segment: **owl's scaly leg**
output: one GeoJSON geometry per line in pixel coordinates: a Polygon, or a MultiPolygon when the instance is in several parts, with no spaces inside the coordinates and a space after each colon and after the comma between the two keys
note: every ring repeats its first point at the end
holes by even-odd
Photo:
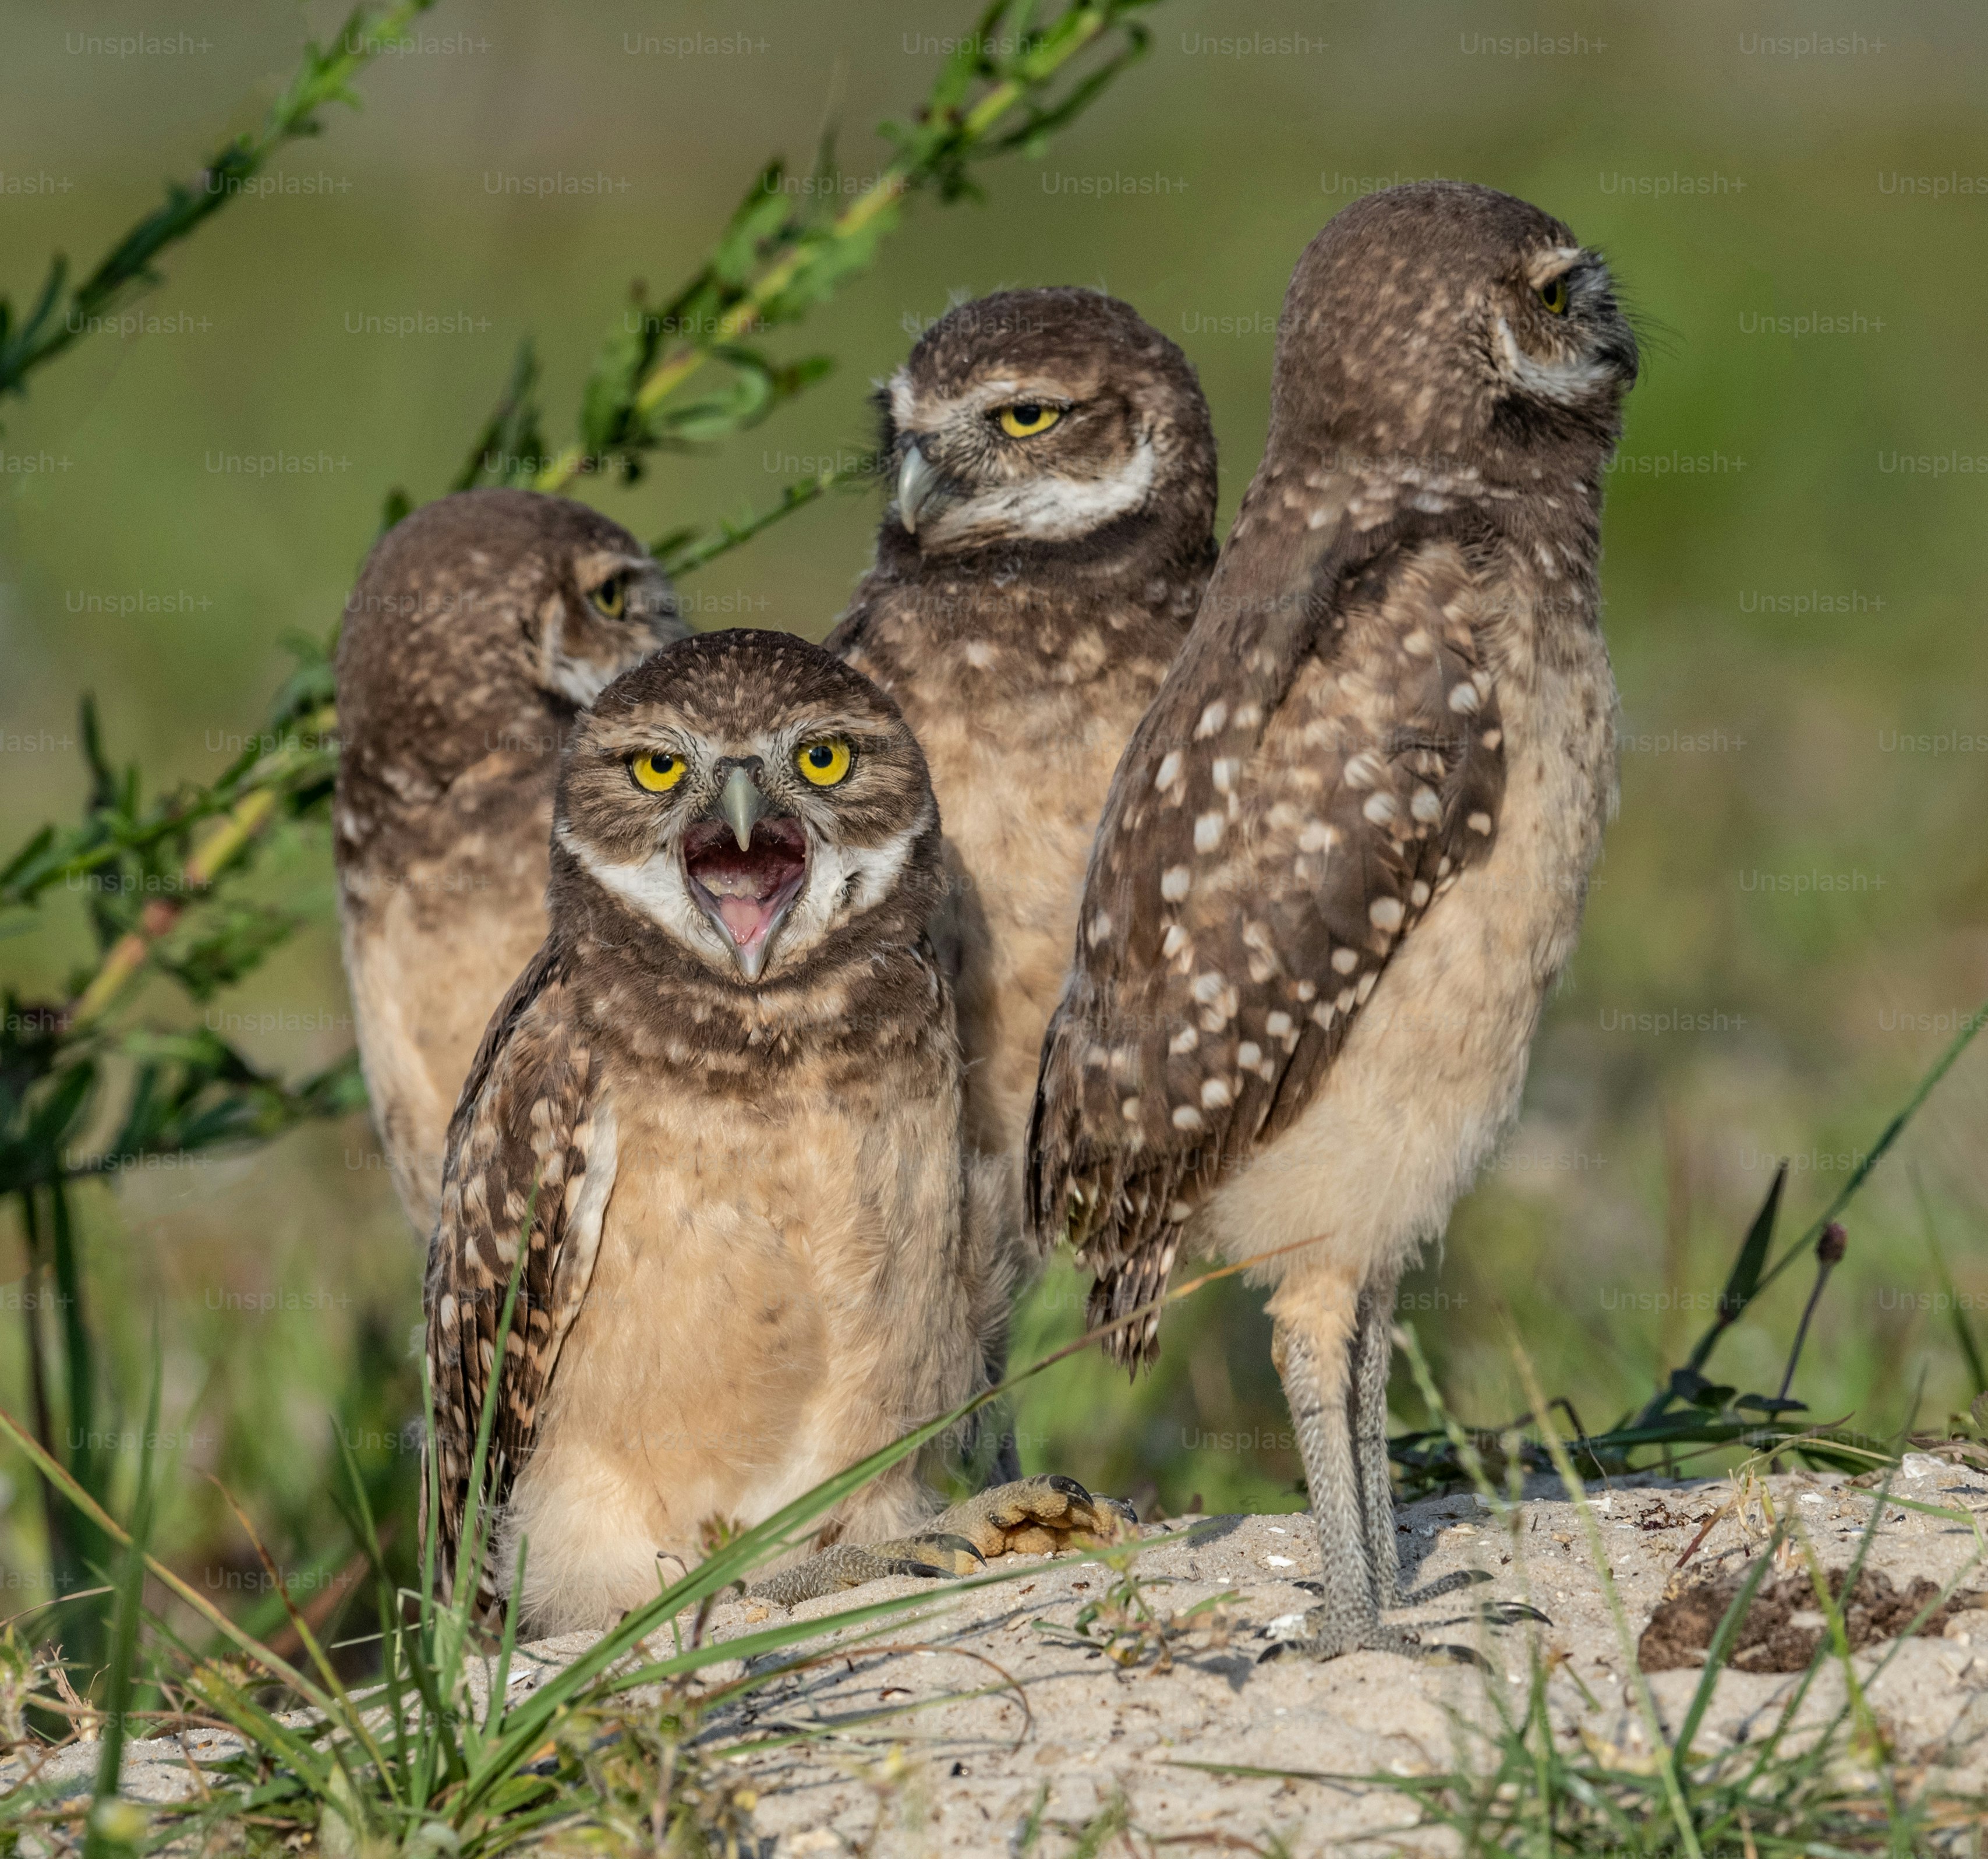
{"type": "Polygon", "coordinates": [[[1079,1538],[1115,1542],[1137,1519],[1130,1507],[1117,1500],[1095,1498],[1075,1480],[1057,1475],[1044,1475],[1010,1482],[963,1501],[935,1519],[928,1529],[911,1537],[871,1546],[837,1545],[749,1588],[748,1597],[785,1607],[894,1574],[934,1578],[967,1576],[980,1570],[987,1559],[1006,1553],[1048,1553],[1066,1548],[1079,1538]]]}
{"type": "Polygon", "coordinates": [[[1385,1610],[1398,1604],[1401,1597],[1394,1502],[1386,1440],[1387,1391],[1391,1352],[1391,1329],[1398,1275],[1391,1273],[1371,1280],[1360,1295],[1351,1378],[1359,1499],[1377,1610],[1385,1610]]]}
{"type": "Polygon", "coordinates": [[[783,1607],[892,1576],[905,1575],[933,1579],[962,1576],[975,1573],[985,1565],[972,1544],[962,1537],[936,1535],[900,1542],[868,1546],[838,1544],[753,1584],[746,1590],[748,1599],[766,1601],[783,1607]]]}
{"type": "Polygon", "coordinates": [[[1351,1336],[1339,1324],[1300,1324],[1286,1314],[1276,1319],[1273,1350],[1291,1410],[1320,1543],[1322,1601],[1304,1614],[1304,1634],[1272,1646],[1271,1654],[1287,1651],[1323,1660],[1358,1649],[1484,1664],[1483,1657],[1469,1647],[1425,1644],[1414,1630],[1387,1624],[1379,1618],[1383,1580],[1398,1590],[1398,1563],[1394,1541],[1392,1497],[1387,1481],[1384,1427],[1388,1323],[1394,1295],[1390,1285],[1380,1297],[1358,1299],[1351,1336]],[[1377,1562],[1377,1546],[1384,1542],[1387,1559],[1377,1562]]]}
{"type": "Polygon", "coordinates": [[[1381,1622],[1371,1563],[1371,1535],[1363,1512],[1361,1475],[1353,1434],[1352,1348],[1329,1335],[1320,1338],[1280,1318],[1273,1332],[1273,1352],[1293,1418],[1320,1542],[1321,1602],[1305,1614],[1306,1635],[1285,1643],[1291,1650],[1324,1660],[1357,1649],[1416,1653],[1421,1649],[1415,1634],[1381,1622]]]}

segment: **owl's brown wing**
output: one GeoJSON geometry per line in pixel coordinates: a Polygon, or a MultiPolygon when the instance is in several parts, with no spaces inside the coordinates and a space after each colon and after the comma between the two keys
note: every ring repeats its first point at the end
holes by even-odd
{"type": "MultiPolygon", "coordinates": [[[[1503,794],[1502,736],[1472,553],[1450,524],[1425,523],[1412,513],[1326,539],[1309,560],[1292,528],[1246,538],[1212,584],[1195,635],[1121,760],[1091,857],[1072,977],[1046,1038],[1030,1134],[1030,1221],[1043,1244],[1067,1228],[1094,1273],[1093,1322],[1121,1317],[1163,1292],[1183,1223],[1229,1169],[1292,1122],[1309,1100],[1385,964],[1430,905],[1493,841],[1503,794]]],[[[1156,1349],[1157,1314],[1114,1332],[1113,1353],[1136,1362],[1156,1349]]]]}
{"type": "MultiPolygon", "coordinates": [[[[468,1500],[477,1429],[496,1358],[496,1339],[522,1235],[526,1248],[515,1312],[505,1343],[491,1446],[478,1505],[487,1519],[502,1505],[532,1444],[539,1406],[590,1277],[617,1159],[611,1110],[593,1095],[591,1057],[576,1021],[562,960],[548,942],[518,980],[492,1018],[451,1124],[440,1216],[431,1245],[426,1291],[428,1360],[434,1395],[439,1513],[434,1519],[438,1566],[450,1584],[468,1500]]],[[[485,1560],[478,1604],[494,1605],[504,1576],[485,1560]]]]}

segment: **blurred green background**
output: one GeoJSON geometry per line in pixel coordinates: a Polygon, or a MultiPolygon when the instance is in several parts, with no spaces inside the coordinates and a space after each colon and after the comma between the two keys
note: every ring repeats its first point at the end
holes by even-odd
{"type": "MultiPolygon", "coordinates": [[[[1577,959],[1537,1047],[1523,1119],[1404,1301],[1456,1410],[1490,1424],[1522,1407],[1506,1320],[1591,1427],[1641,1400],[1696,1333],[1779,1155],[1794,1157],[1787,1232],[1814,1214],[1988,987],[1988,637],[1981,625],[1987,513],[1988,15],[1970,6],[1169,5],[1155,14],[1152,53],[1043,157],[991,168],[985,205],[917,202],[874,270],[772,347],[837,358],[829,381],[717,455],[664,459],[639,486],[581,490],[644,537],[769,503],[784,483],[866,447],[868,388],[951,300],[1011,285],[1078,282],[1125,296],[1188,352],[1215,410],[1226,524],[1261,450],[1274,317],[1298,250],[1354,191],[1398,178],[1462,176],[1535,199],[1607,251],[1651,341],[1607,509],[1604,587],[1626,728],[1621,798],[1577,959]]],[[[218,770],[284,674],[283,635],[328,629],[394,485],[422,500],[441,491],[529,332],[546,364],[549,437],[563,439],[588,359],[639,276],[661,295],[688,272],[769,153],[803,166],[830,117],[850,176],[879,164],[871,125],[921,97],[965,12],[936,5],[447,5],[358,83],[364,107],[272,165],[283,192],[238,203],[166,260],[170,287],[48,369],[0,419],[0,842],[79,804],[78,696],[97,693],[113,751],[164,781],[218,770]],[[315,466],[261,476],[230,462],[280,451],[315,466]],[[435,334],[377,334],[392,318],[428,319],[435,334]]],[[[135,1411],[156,1309],[179,1465],[164,1539],[222,1587],[232,1541],[204,1468],[244,1492],[289,1562],[344,1553],[326,1495],[330,1417],[369,1464],[411,1480],[420,1259],[359,1119],[244,1154],[82,1191],[94,1315],[135,1411]]],[[[0,281],[19,301],[56,247],[87,262],[230,128],[248,127],[330,8],[163,5],[0,6],[0,281]],[[123,56],[103,45],[133,33],[175,48],[123,56]]],[[[1860,1200],[1795,1392],[1874,1434],[1937,1423],[1975,1393],[1927,1248],[1936,1229],[1966,1305],[1988,1305],[1988,1048],[1968,1055],[1860,1200]]],[[[1158,1370],[1134,1387],[1086,1357],[1030,1383],[1019,1405],[1025,1462],[1182,1507],[1293,1507],[1297,1471],[1256,1294],[1230,1281],[1171,1313],[1158,1370]]],[[[259,1059],[300,1071],[350,1044],[322,831],[283,844],[261,882],[312,926],[215,1015],[259,1059]]],[[[693,619],[825,632],[868,559],[878,496],[830,496],[685,583],[693,619]]],[[[1771,1393],[1809,1280],[1802,1267],[1748,1315],[1712,1367],[1771,1393]]],[[[55,994],[83,947],[80,898],[61,896],[0,958],[22,991],[55,994]]],[[[0,1232],[0,1398],[22,1410],[21,1246],[0,1232]]],[[[16,1465],[0,1530],[7,1586],[32,1589],[40,1564],[39,1512],[16,1465]]],[[[1082,1287],[1060,1265],[1023,1315],[1016,1360],[1077,1333],[1082,1287]]],[[[1398,1362],[1397,1420],[1424,1418],[1398,1362]]]]}

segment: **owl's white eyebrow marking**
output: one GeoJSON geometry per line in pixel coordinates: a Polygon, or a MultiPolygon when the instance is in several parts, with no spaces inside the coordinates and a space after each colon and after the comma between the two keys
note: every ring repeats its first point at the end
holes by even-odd
{"type": "Polygon", "coordinates": [[[1574,266],[1587,256],[1584,248],[1576,245],[1555,246],[1543,252],[1534,259],[1527,272],[1528,283],[1537,289],[1574,266]]]}

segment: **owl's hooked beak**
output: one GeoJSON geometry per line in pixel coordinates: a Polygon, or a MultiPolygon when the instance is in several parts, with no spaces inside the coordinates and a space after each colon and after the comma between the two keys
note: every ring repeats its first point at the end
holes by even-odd
{"type": "Polygon", "coordinates": [[[750,849],[754,825],[770,811],[770,803],[744,765],[734,766],[719,796],[717,811],[732,827],[739,848],[742,852],[750,849]]]}
{"type": "Polygon", "coordinates": [[[906,532],[916,536],[921,509],[934,497],[942,482],[942,475],[929,462],[915,442],[908,448],[900,466],[897,485],[897,503],[899,518],[906,532]]]}

